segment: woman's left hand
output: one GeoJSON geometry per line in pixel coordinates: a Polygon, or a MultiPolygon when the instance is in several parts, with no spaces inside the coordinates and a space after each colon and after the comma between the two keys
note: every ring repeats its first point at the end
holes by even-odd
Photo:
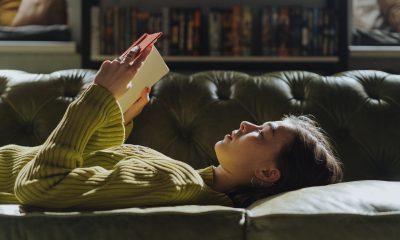
{"type": "Polygon", "coordinates": [[[150,89],[151,91],[150,87],[147,87],[142,90],[140,98],[136,100],[124,114],[124,124],[126,125],[142,112],[143,108],[147,105],[150,99],[149,97],[150,89]]]}

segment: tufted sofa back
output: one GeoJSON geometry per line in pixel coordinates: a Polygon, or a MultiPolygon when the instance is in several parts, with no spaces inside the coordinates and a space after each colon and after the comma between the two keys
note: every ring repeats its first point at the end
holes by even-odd
{"type": "MultiPolygon", "coordinates": [[[[279,120],[284,114],[312,114],[330,136],[345,167],[345,180],[369,179],[400,180],[400,76],[377,71],[354,71],[341,73],[334,76],[321,76],[313,73],[297,71],[276,72],[258,76],[251,76],[243,73],[230,71],[207,71],[191,75],[169,74],[152,88],[152,98],[150,103],[135,121],[135,127],[127,142],[152,147],[173,158],[184,161],[196,168],[217,164],[213,145],[227,133],[238,128],[241,121],[245,120],[260,124],[266,121],[279,120]]],[[[51,74],[34,74],[10,70],[0,70],[0,145],[15,144],[32,146],[41,144],[60,120],[66,108],[93,79],[95,72],[90,70],[67,70],[55,72],[51,74]]]]}

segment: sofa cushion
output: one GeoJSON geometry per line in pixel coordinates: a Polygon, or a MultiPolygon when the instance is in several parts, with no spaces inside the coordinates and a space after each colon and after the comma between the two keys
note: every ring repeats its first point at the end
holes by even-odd
{"type": "Polygon", "coordinates": [[[141,208],[132,208],[104,211],[82,212],[48,212],[44,211],[20,213],[19,205],[0,205],[0,238],[9,240],[20,239],[40,240],[45,239],[83,239],[87,240],[116,239],[192,239],[243,239],[244,233],[244,220],[245,210],[218,206],[203,206],[191,205],[167,207],[141,208]]]}
{"type": "Polygon", "coordinates": [[[270,239],[290,239],[294,236],[300,239],[398,239],[400,224],[400,182],[368,180],[363,181],[346,182],[325,186],[311,187],[281,194],[255,202],[248,209],[248,239],[265,239],[266,235],[270,239]]]}

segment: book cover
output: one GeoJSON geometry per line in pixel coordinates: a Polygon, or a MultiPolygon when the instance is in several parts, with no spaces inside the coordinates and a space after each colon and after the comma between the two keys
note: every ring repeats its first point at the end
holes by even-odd
{"type": "Polygon", "coordinates": [[[122,112],[126,112],[129,108],[140,96],[140,94],[145,87],[150,87],[153,85],[169,72],[169,69],[156,47],[153,47],[150,53],[147,57],[146,60],[135,75],[133,79],[131,80],[132,86],[123,96],[118,99],[122,112]]]}

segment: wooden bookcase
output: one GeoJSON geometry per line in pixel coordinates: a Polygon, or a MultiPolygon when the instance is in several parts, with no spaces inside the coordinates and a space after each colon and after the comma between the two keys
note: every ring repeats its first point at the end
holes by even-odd
{"type": "MultiPolygon", "coordinates": [[[[261,45],[254,35],[260,28],[260,9],[266,6],[273,6],[277,7],[286,6],[319,7],[324,7],[334,9],[337,28],[336,32],[337,36],[337,54],[330,56],[282,56],[255,54],[255,49],[250,56],[213,56],[202,53],[198,56],[163,56],[172,71],[181,71],[186,72],[202,70],[235,70],[247,72],[263,72],[279,70],[305,70],[329,74],[341,71],[346,70],[349,53],[348,48],[348,14],[349,4],[347,0],[308,0],[300,3],[295,0],[272,0],[267,2],[262,0],[231,0],[213,1],[209,0],[195,1],[174,0],[168,1],[169,7],[180,8],[196,7],[202,9],[202,18],[203,26],[207,26],[207,15],[211,8],[229,8],[235,5],[251,7],[253,16],[253,34],[254,44],[261,45]]],[[[97,69],[103,60],[108,59],[113,59],[117,55],[101,55],[93,56],[91,52],[91,7],[100,5],[100,0],[93,0],[89,1],[81,1],[82,18],[81,37],[82,67],[97,69]]],[[[132,0],[128,2],[139,9],[152,12],[160,11],[165,6],[166,2],[157,0],[139,1],[132,0]]],[[[203,34],[201,41],[208,42],[207,34],[203,34]]],[[[116,5],[121,4],[124,0],[111,2],[116,5]]]]}

